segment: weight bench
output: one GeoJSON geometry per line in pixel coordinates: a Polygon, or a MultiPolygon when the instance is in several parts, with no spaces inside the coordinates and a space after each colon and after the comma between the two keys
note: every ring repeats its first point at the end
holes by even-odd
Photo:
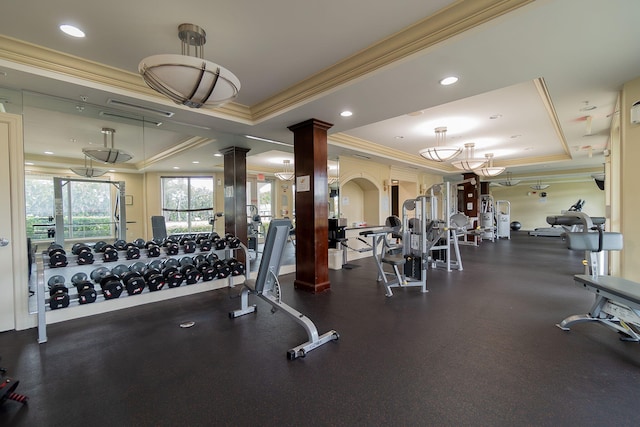
{"type": "Polygon", "coordinates": [[[574,280],[576,284],[595,294],[596,300],[587,314],[571,315],[555,326],[565,331],[569,331],[572,325],[584,322],[597,322],[622,334],[625,341],[640,342],[640,335],[633,327],[640,328],[640,284],[623,278],[604,275],[599,275],[600,268],[597,257],[600,252],[611,250],[621,250],[623,246],[622,235],[618,233],[606,233],[598,226],[595,233],[586,229],[582,232],[566,233],[568,248],[574,250],[585,250],[591,261],[587,264],[592,274],[575,275],[574,280]]]}
{"type": "Polygon", "coordinates": [[[627,341],[640,342],[640,336],[631,326],[640,327],[640,283],[627,280],[622,278],[609,276],[600,276],[595,278],[590,275],[575,275],[574,279],[577,285],[582,286],[596,295],[596,300],[588,313],[569,316],[557,325],[560,329],[568,331],[572,325],[584,322],[597,322],[614,330],[624,335],[623,340],[627,341]]]}
{"type": "Polygon", "coordinates": [[[249,294],[254,294],[263,299],[272,306],[272,313],[279,309],[303,327],[308,334],[308,341],[287,351],[287,359],[292,360],[298,357],[303,357],[312,350],[330,341],[339,339],[339,335],[335,330],[331,330],[320,336],[314,323],[307,317],[281,301],[281,289],[278,277],[283,253],[291,227],[291,221],[286,219],[276,219],[271,221],[263,248],[263,253],[256,279],[250,279],[247,271],[247,278],[243,284],[244,287],[240,295],[241,303],[241,308],[229,313],[230,319],[258,311],[256,305],[249,305],[248,300],[249,294]]]}

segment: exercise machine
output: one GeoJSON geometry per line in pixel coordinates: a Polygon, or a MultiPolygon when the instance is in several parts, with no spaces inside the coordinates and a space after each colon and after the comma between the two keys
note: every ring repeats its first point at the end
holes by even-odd
{"type": "Polygon", "coordinates": [[[504,238],[510,239],[511,226],[510,221],[510,202],[506,200],[497,200],[495,205],[496,211],[496,235],[497,239],[504,238]]]}
{"type": "Polygon", "coordinates": [[[623,247],[623,239],[620,233],[605,232],[600,221],[590,217],[580,212],[567,212],[564,216],[564,220],[560,221],[564,226],[572,223],[583,226],[581,231],[566,233],[567,243],[569,250],[585,250],[585,274],[575,275],[574,282],[579,286],[595,294],[595,301],[587,314],[578,314],[569,316],[555,326],[567,332],[575,324],[586,322],[595,322],[607,327],[621,334],[621,340],[625,341],[640,342],[640,283],[607,275],[602,260],[605,253],[612,250],[621,251],[623,247]]]}
{"type": "Polygon", "coordinates": [[[430,195],[421,195],[414,199],[408,199],[403,203],[402,236],[402,252],[398,254],[391,250],[390,244],[386,240],[387,234],[397,232],[393,229],[382,230],[383,236],[378,233],[371,233],[374,256],[378,269],[378,281],[383,281],[387,297],[393,296],[392,287],[419,287],[422,293],[428,292],[426,285],[427,277],[427,271],[430,259],[430,252],[436,243],[444,236],[448,229],[443,221],[432,219],[436,216],[437,208],[436,198],[430,195]],[[389,280],[383,268],[383,263],[392,267],[395,280],[389,280]],[[378,239],[383,239],[382,252],[378,253],[378,239]],[[402,274],[399,268],[403,269],[402,274]]]}
{"type": "Polygon", "coordinates": [[[480,210],[479,225],[482,232],[481,236],[483,240],[489,240],[494,243],[496,234],[494,198],[489,194],[485,194],[480,196],[480,210]]]}
{"type": "Polygon", "coordinates": [[[291,221],[287,219],[273,219],[270,224],[265,241],[261,260],[256,279],[249,279],[250,274],[247,270],[243,289],[240,294],[241,305],[240,309],[230,312],[229,317],[234,318],[258,311],[256,305],[249,305],[248,299],[250,294],[254,294],[268,303],[272,306],[272,313],[280,310],[303,327],[308,334],[308,341],[287,351],[287,359],[292,360],[298,357],[303,357],[312,350],[330,341],[337,340],[340,336],[335,330],[331,330],[319,336],[316,325],[307,317],[282,301],[282,293],[278,277],[283,253],[291,227],[291,221]]]}
{"type": "MultiPolygon", "coordinates": [[[[456,188],[459,183],[443,182],[430,187],[425,193],[429,198],[428,206],[430,210],[429,217],[437,223],[439,228],[443,228],[445,232],[437,241],[433,242],[429,253],[431,266],[434,268],[443,268],[449,272],[455,269],[461,271],[463,268],[459,248],[459,234],[465,232],[457,222],[461,219],[457,215],[457,196],[456,191],[452,191],[452,187],[456,188]]],[[[464,220],[465,224],[469,221],[464,220]]]]}
{"type": "Polygon", "coordinates": [[[581,212],[586,201],[582,199],[578,199],[578,201],[571,206],[567,211],[562,211],[560,216],[547,216],[546,221],[552,227],[542,227],[529,231],[529,235],[534,236],[557,237],[562,237],[565,233],[579,231],[577,227],[583,225],[579,222],[575,224],[571,225],[562,224],[554,222],[553,221],[568,212],[581,212]]]}

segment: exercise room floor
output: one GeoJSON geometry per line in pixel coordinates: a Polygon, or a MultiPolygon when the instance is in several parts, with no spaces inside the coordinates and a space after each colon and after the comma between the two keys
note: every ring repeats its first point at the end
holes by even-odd
{"type": "Polygon", "coordinates": [[[288,349],[306,341],[304,329],[281,313],[270,314],[270,306],[257,299],[258,313],[230,320],[227,313],[239,306],[239,300],[228,298],[240,289],[219,290],[48,326],[48,343],[38,345],[36,330],[0,333],[0,363],[20,384],[17,391],[30,397],[27,407],[8,400],[0,409],[0,426],[209,426],[213,425],[310,426],[403,426],[639,426],[638,395],[640,384],[640,348],[637,343],[621,342],[617,334],[597,324],[578,324],[568,333],[554,326],[568,315],[588,312],[594,295],[574,285],[571,274],[582,273],[581,254],[568,251],[560,238],[536,237],[514,232],[512,239],[461,247],[465,271],[429,271],[428,293],[422,295],[417,288],[394,289],[394,297],[386,298],[383,286],[376,282],[376,269],[371,257],[353,262],[357,267],[347,270],[330,270],[331,290],[317,295],[293,290],[294,274],[282,276],[284,301],[314,320],[320,334],[335,328],[341,337],[291,362],[285,357],[288,349]],[[194,321],[196,326],[183,330],[178,325],[185,321],[194,321]]]}

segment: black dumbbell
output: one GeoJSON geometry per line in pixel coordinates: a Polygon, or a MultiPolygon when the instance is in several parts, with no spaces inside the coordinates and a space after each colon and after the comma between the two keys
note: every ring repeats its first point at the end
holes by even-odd
{"type": "Polygon", "coordinates": [[[104,249],[107,244],[105,241],[99,241],[94,244],[94,251],[97,252],[104,252],[104,249]]]}
{"type": "Polygon", "coordinates": [[[67,257],[65,250],[61,246],[56,244],[50,245],[48,250],[49,262],[49,266],[52,268],[63,267],[68,265],[67,257]]]}
{"type": "Polygon", "coordinates": [[[177,267],[166,267],[162,272],[165,279],[165,282],[169,288],[174,288],[180,286],[184,280],[184,275],[179,271],[177,267]]]}
{"type": "Polygon", "coordinates": [[[110,270],[106,267],[100,267],[95,269],[90,273],[90,277],[96,284],[100,282],[101,279],[110,273],[110,270]]]}
{"type": "Polygon", "coordinates": [[[164,246],[166,246],[170,243],[179,243],[180,241],[180,236],[176,235],[170,235],[165,239],[164,244],[164,246]]]}
{"type": "Polygon", "coordinates": [[[104,247],[102,257],[103,258],[103,262],[114,262],[118,260],[118,253],[116,249],[113,245],[108,245],[108,244],[104,247]]]}
{"type": "Polygon", "coordinates": [[[179,268],[180,266],[180,262],[178,259],[174,258],[168,258],[163,261],[163,268],[173,267],[175,268],[179,268]]]}
{"type": "Polygon", "coordinates": [[[142,293],[142,292],[146,286],[145,278],[139,273],[134,271],[128,271],[121,276],[121,279],[129,295],[136,295],[142,293]]]}
{"type": "Polygon", "coordinates": [[[97,298],[97,294],[94,287],[94,284],[89,281],[87,275],[82,272],[73,275],[71,279],[72,283],[76,288],[78,296],[78,300],[79,304],[84,304],[91,303],[95,302],[97,298]]]}
{"type": "Polygon", "coordinates": [[[141,249],[145,248],[146,244],[145,240],[141,238],[138,238],[133,241],[133,243],[134,245],[140,249],[141,249]]]}
{"type": "Polygon", "coordinates": [[[205,261],[205,262],[200,264],[196,267],[200,271],[201,277],[203,282],[211,281],[217,277],[217,271],[212,265],[205,261]]]}
{"type": "Polygon", "coordinates": [[[146,281],[148,287],[150,291],[155,291],[160,290],[164,287],[165,283],[165,279],[160,269],[155,268],[150,268],[144,273],[144,277],[146,281]]]}
{"type": "Polygon", "coordinates": [[[218,255],[214,253],[208,253],[206,257],[207,262],[212,265],[219,259],[218,255]]]}
{"type": "Polygon", "coordinates": [[[77,255],[79,254],[81,249],[86,248],[90,249],[88,245],[84,243],[74,243],[71,249],[72,254],[77,255]]]}
{"type": "Polygon", "coordinates": [[[177,255],[179,252],[179,247],[178,243],[174,242],[168,242],[165,248],[167,255],[177,255]]]}
{"type": "Polygon", "coordinates": [[[147,267],[143,262],[138,261],[128,266],[129,271],[137,272],[138,273],[142,274],[146,271],[147,267]]]}
{"type": "Polygon", "coordinates": [[[130,272],[129,267],[123,264],[119,264],[117,265],[111,269],[111,273],[121,279],[124,274],[130,272]]]}
{"type": "Polygon", "coordinates": [[[231,271],[231,275],[235,276],[244,275],[246,270],[245,265],[234,258],[229,258],[226,263],[230,267],[231,271]]]}
{"type": "Polygon", "coordinates": [[[194,238],[194,236],[190,234],[183,234],[180,238],[178,242],[182,247],[184,245],[186,241],[195,239],[194,238]]]}
{"type": "Polygon", "coordinates": [[[201,264],[207,262],[207,259],[205,255],[203,254],[198,254],[192,258],[193,264],[197,267],[201,264]]]}
{"type": "Polygon", "coordinates": [[[232,249],[239,248],[240,246],[241,240],[237,237],[231,237],[227,242],[228,247],[232,249]]]}
{"type": "Polygon", "coordinates": [[[50,296],[49,305],[52,310],[68,307],[70,300],[68,292],[68,288],[64,285],[65,279],[62,275],[54,275],[48,280],[49,294],[50,296]]]}
{"type": "Polygon", "coordinates": [[[82,250],[77,256],[77,264],[80,265],[86,265],[93,264],[95,260],[94,255],[91,251],[91,250],[87,248],[89,250],[82,250]]]}
{"type": "Polygon", "coordinates": [[[105,299],[114,299],[119,298],[122,293],[124,288],[122,283],[118,277],[108,272],[99,282],[103,295],[105,299]]]}
{"type": "Polygon", "coordinates": [[[208,238],[208,233],[199,233],[195,236],[195,240],[197,245],[201,245],[202,241],[207,240],[208,238]]]}
{"type": "Polygon", "coordinates": [[[213,267],[215,268],[217,277],[220,278],[224,278],[228,277],[231,273],[231,269],[230,268],[225,262],[221,260],[218,260],[214,262],[213,267]]]}
{"type": "Polygon", "coordinates": [[[150,257],[159,257],[160,255],[160,246],[153,244],[146,246],[147,252],[147,256],[150,257]]]}
{"type": "Polygon", "coordinates": [[[189,285],[197,283],[201,279],[201,274],[199,270],[192,264],[188,264],[181,267],[181,272],[185,279],[186,284],[189,285]]]}
{"type": "Polygon", "coordinates": [[[188,256],[184,256],[179,259],[178,260],[180,267],[182,267],[188,265],[193,265],[194,263],[193,258],[188,256]]]}
{"type": "Polygon", "coordinates": [[[225,239],[224,239],[221,238],[214,242],[214,246],[215,250],[224,250],[226,247],[226,243],[227,243],[225,239]]]}
{"type": "Polygon", "coordinates": [[[200,246],[200,250],[203,252],[208,252],[212,250],[213,245],[212,241],[208,239],[205,239],[201,241],[200,246]]]}
{"type": "Polygon", "coordinates": [[[126,250],[127,243],[125,240],[121,239],[117,239],[114,243],[113,246],[114,246],[116,250],[121,251],[126,250]]]}
{"type": "Polygon", "coordinates": [[[126,259],[128,260],[139,259],[141,255],[140,254],[140,248],[139,248],[133,244],[129,243],[126,248],[126,259]]]}
{"type": "Polygon", "coordinates": [[[91,249],[87,244],[81,243],[77,243],[72,246],[72,253],[77,256],[77,264],[82,265],[93,264],[95,259],[93,253],[91,249]]]}
{"type": "Polygon", "coordinates": [[[193,253],[197,250],[197,245],[195,241],[190,239],[188,239],[183,242],[183,249],[184,253],[193,253]]]}
{"type": "Polygon", "coordinates": [[[150,261],[147,265],[147,269],[157,269],[161,271],[162,270],[164,266],[164,262],[162,260],[156,259],[157,260],[150,261]]]}

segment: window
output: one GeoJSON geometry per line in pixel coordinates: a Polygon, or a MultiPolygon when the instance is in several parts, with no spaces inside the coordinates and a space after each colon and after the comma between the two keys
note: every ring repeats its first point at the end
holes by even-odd
{"type": "MultiPolygon", "coordinates": [[[[115,236],[116,224],[114,219],[115,211],[115,206],[112,202],[117,196],[112,184],[108,182],[75,181],[71,179],[62,185],[62,209],[65,239],[104,238],[109,238],[115,236]]],[[[25,176],[25,194],[27,221],[27,235],[35,240],[54,238],[55,220],[54,183],[52,177],[34,176],[25,176]]]]}
{"type": "Polygon", "coordinates": [[[162,208],[166,223],[167,233],[202,232],[211,230],[210,220],[214,214],[214,181],[212,176],[206,177],[162,177],[162,208]]]}
{"type": "Polygon", "coordinates": [[[258,206],[259,214],[263,219],[268,221],[272,218],[273,214],[273,183],[272,179],[267,181],[257,183],[258,201],[258,206]]]}
{"type": "Polygon", "coordinates": [[[52,178],[48,177],[25,175],[25,182],[26,222],[27,236],[34,240],[51,238],[52,225],[54,221],[54,197],[53,182],[52,178]]]}

